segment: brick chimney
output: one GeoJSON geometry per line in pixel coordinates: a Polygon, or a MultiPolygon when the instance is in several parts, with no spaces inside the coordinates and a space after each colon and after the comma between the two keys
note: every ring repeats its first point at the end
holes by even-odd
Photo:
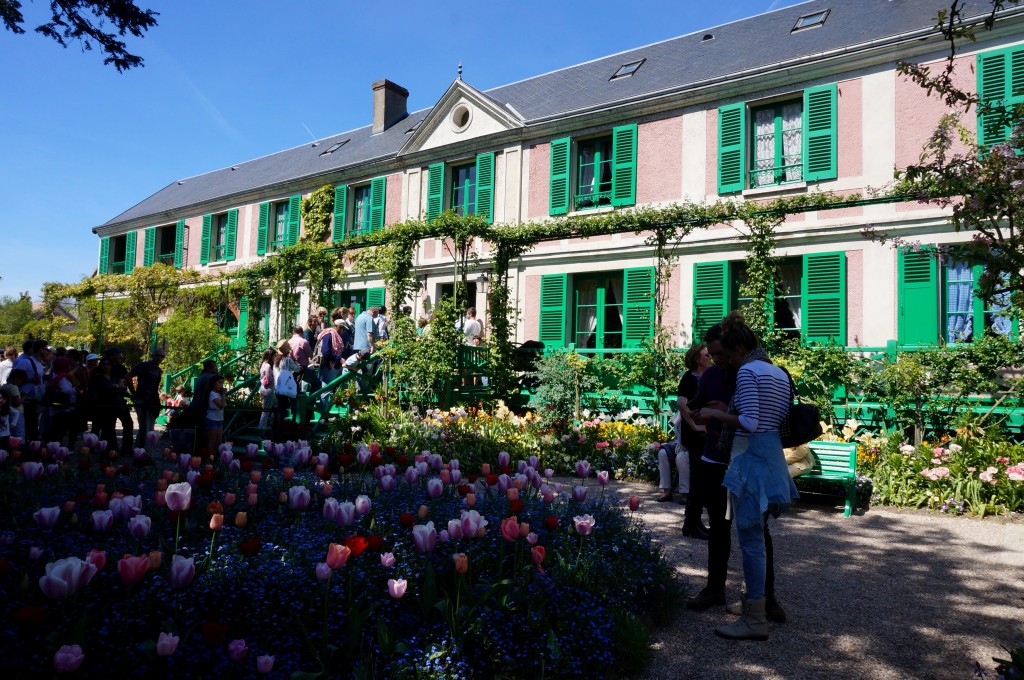
{"type": "Polygon", "coordinates": [[[372,132],[376,134],[384,131],[407,116],[407,100],[409,93],[406,89],[386,79],[382,79],[372,84],[374,101],[373,122],[372,132]]]}

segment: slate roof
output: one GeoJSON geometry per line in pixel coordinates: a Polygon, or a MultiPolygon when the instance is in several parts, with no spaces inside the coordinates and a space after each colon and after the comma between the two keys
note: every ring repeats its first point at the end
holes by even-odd
{"type": "MultiPolygon", "coordinates": [[[[775,64],[928,28],[945,0],[813,0],[616,54],[488,90],[484,93],[500,105],[511,104],[529,125],[630,100],[681,89],[775,64]],[[797,18],[827,9],[831,11],[823,25],[792,32],[797,18]],[[608,80],[621,65],[641,59],[647,60],[633,76],[608,80]],[[715,37],[702,40],[707,33],[715,37]]],[[[413,113],[381,134],[372,135],[370,125],[219,170],[175,182],[105,223],[106,227],[281,183],[319,175],[395,156],[409,137],[405,133],[429,113],[430,108],[413,113]],[[320,155],[336,142],[348,139],[346,144],[330,155],[320,155]]],[[[965,16],[981,15],[992,6],[990,0],[967,0],[965,16]]]]}

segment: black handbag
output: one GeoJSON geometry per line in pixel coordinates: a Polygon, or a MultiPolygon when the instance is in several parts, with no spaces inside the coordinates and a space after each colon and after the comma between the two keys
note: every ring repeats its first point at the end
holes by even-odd
{"type": "Polygon", "coordinates": [[[783,448],[794,448],[812,441],[823,434],[820,411],[817,406],[797,401],[795,386],[792,377],[783,368],[789,379],[791,390],[791,402],[789,412],[780,427],[780,437],[783,448]]]}

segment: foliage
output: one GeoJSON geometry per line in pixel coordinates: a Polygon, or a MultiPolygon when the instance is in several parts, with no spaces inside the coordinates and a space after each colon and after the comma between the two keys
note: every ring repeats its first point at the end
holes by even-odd
{"type": "Polygon", "coordinates": [[[0,296],[0,334],[7,334],[16,335],[21,333],[26,325],[33,319],[32,310],[32,302],[29,296],[23,295],[16,299],[10,296],[0,296]]]}
{"type": "Polygon", "coordinates": [[[537,382],[536,399],[538,406],[538,413],[544,422],[553,423],[564,421],[579,420],[581,411],[589,406],[587,393],[592,393],[600,387],[594,372],[589,370],[592,360],[574,351],[562,352],[556,351],[545,354],[537,363],[536,370],[531,375],[537,382]]]}
{"type": "MultiPolygon", "coordinates": [[[[107,0],[54,0],[51,4],[51,19],[33,29],[38,33],[52,39],[65,48],[72,42],[80,42],[83,50],[91,50],[95,42],[105,55],[104,64],[112,64],[120,72],[144,65],[142,58],[129,52],[124,41],[117,38],[130,34],[141,39],[147,30],[156,26],[158,13],[137,7],[134,0],[120,0],[114,3],[107,0]],[[114,31],[105,31],[108,22],[114,27],[114,31]]],[[[20,0],[0,0],[0,17],[6,29],[16,34],[25,33],[20,0]]]]}
{"type": "Polygon", "coordinates": [[[11,624],[0,640],[0,651],[8,663],[36,676],[50,671],[57,648],[78,643],[86,656],[81,671],[90,677],[204,670],[204,675],[254,675],[257,656],[273,655],[273,672],[284,677],[460,677],[473,678],[592,677],[644,658],[645,635],[637,622],[678,608],[679,585],[649,533],[615,495],[593,488],[585,501],[553,488],[528,461],[491,457],[484,464],[523,472],[494,474],[427,450],[396,449],[373,442],[315,456],[301,443],[268,444],[269,457],[257,458],[255,449],[236,459],[228,450],[192,469],[190,456],[140,451],[130,465],[113,465],[100,444],[90,440],[81,454],[47,448],[8,456],[0,465],[0,509],[6,520],[0,544],[0,614],[11,624]],[[107,558],[90,557],[95,573],[66,596],[40,581],[48,564],[67,557],[80,559],[93,549],[107,558]],[[180,488],[166,486],[188,470],[190,503],[179,510],[180,488]],[[93,529],[94,511],[114,518],[110,528],[93,529]],[[593,531],[576,532],[574,518],[593,517],[593,531]],[[55,468],[37,479],[30,456],[55,468]],[[160,633],[177,636],[176,649],[159,644],[160,633]],[[463,529],[476,512],[487,525],[463,529]],[[130,571],[128,560],[137,554],[142,565],[130,571]],[[466,570],[458,569],[455,556],[465,556],[466,570]]]}
{"type": "Polygon", "coordinates": [[[334,208],[334,187],[326,184],[315,191],[308,197],[303,199],[301,203],[301,215],[304,232],[301,240],[313,242],[324,242],[331,234],[331,227],[334,208]]]}
{"type": "Polygon", "coordinates": [[[169,319],[160,325],[159,335],[167,355],[162,367],[165,374],[176,373],[194,364],[200,359],[209,355],[229,341],[228,337],[222,334],[215,320],[208,315],[203,313],[191,314],[176,310],[169,319]]]}

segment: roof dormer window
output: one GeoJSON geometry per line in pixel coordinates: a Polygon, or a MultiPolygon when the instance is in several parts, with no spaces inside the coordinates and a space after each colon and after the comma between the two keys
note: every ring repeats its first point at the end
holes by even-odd
{"type": "Polygon", "coordinates": [[[625,64],[619,67],[617,71],[613,74],[609,80],[613,80],[628,77],[634,75],[647,59],[645,58],[625,64]]]}
{"type": "Polygon", "coordinates": [[[830,13],[830,9],[827,9],[799,17],[791,31],[792,32],[823,25],[830,13]]]}

